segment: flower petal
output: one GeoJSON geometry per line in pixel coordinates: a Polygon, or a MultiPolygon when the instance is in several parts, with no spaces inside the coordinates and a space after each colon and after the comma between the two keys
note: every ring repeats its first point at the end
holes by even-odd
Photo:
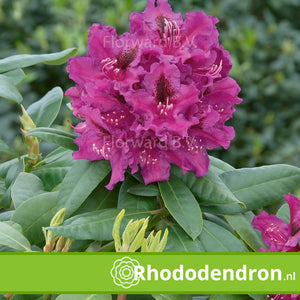
{"type": "Polygon", "coordinates": [[[288,239],[289,233],[288,225],[284,223],[285,222],[274,215],[269,215],[267,212],[263,211],[261,213],[253,218],[252,225],[257,230],[261,231],[263,241],[267,246],[272,247],[278,251],[282,251],[288,239]]]}

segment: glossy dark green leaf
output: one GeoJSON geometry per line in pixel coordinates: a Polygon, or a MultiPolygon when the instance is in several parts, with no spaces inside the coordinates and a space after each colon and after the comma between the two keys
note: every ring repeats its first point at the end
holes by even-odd
{"type": "Polygon", "coordinates": [[[11,79],[11,80],[15,86],[16,85],[18,84],[25,78],[25,74],[23,70],[21,69],[16,69],[11,71],[10,71],[3,74],[4,75],[11,79]]]}
{"type": "Polygon", "coordinates": [[[74,162],[72,159],[72,151],[60,148],[53,152],[50,156],[50,154],[44,159],[45,163],[38,167],[34,168],[32,173],[38,176],[42,181],[44,185],[46,191],[50,191],[59,184],[61,183],[67,173],[72,167],[74,162]]]}
{"type": "Polygon", "coordinates": [[[16,229],[4,222],[0,222],[0,244],[14,249],[20,251],[30,251],[31,246],[28,240],[16,229]]]}
{"type": "Polygon", "coordinates": [[[159,182],[159,187],[161,194],[163,200],[166,207],[170,213],[178,223],[193,240],[201,233],[203,223],[201,210],[199,205],[197,201],[192,193],[184,183],[174,175],[170,177],[169,181],[159,182]]]}
{"type": "Polygon", "coordinates": [[[221,226],[229,231],[234,234],[234,230],[225,220],[221,214],[220,216],[208,213],[204,213],[205,219],[214,223],[221,226]]]}
{"type": "Polygon", "coordinates": [[[181,179],[185,182],[190,189],[193,194],[199,199],[201,204],[231,204],[235,203],[242,204],[235,196],[231,191],[224,183],[219,176],[222,171],[211,165],[207,174],[203,177],[198,177],[192,172],[188,172],[184,175],[179,167],[172,167],[172,172],[181,179]]]}
{"type": "Polygon", "coordinates": [[[156,198],[154,197],[145,197],[136,195],[132,195],[134,194],[128,192],[132,187],[137,186],[137,182],[133,177],[129,175],[125,179],[121,186],[119,193],[118,202],[118,208],[126,208],[124,209],[130,208],[150,210],[154,210],[155,208],[155,204],[156,198]]]}
{"type": "Polygon", "coordinates": [[[62,64],[66,62],[69,58],[70,57],[75,55],[77,51],[75,48],[71,48],[60,52],[48,54],[34,55],[24,54],[11,56],[0,60],[0,73],[1,73],[12,70],[26,67],[41,63],[56,65],[62,64]]]}
{"type": "Polygon", "coordinates": [[[173,226],[168,227],[169,231],[167,242],[167,244],[164,251],[167,252],[205,252],[205,250],[201,243],[199,239],[197,239],[194,241],[184,232],[180,226],[175,225],[173,226]]]}
{"type": "MultiPolygon", "coordinates": [[[[105,241],[112,240],[112,231],[114,222],[116,217],[119,213],[121,209],[109,208],[98,211],[90,212],[75,216],[65,221],[64,224],[58,227],[48,227],[55,233],[67,237],[80,240],[94,240],[105,241]]],[[[127,209],[123,220],[121,226],[120,233],[124,230],[125,226],[129,221],[131,219],[135,219],[133,220],[144,218],[150,216],[150,212],[143,210],[137,210],[127,209]]]]}
{"type": "Polygon", "coordinates": [[[33,103],[27,108],[27,112],[30,116],[37,127],[50,127],[53,122],[57,116],[61,105],[63,96],[63,92],[60,87],[56,87],[51,90],[42,98],[38,101],[33,103]]]}
{"type": "Polygon", "coordinates": [[[21,172],[16,179],[11,189],[11,195],[14,205],[15,209],[16,208],[26,200],[42,193],[44,193],[44,189],[42,181],[36,176],[32,174],[23,172],[21,172]]]}
{"type": "Polygon", "coordinates": [[[104,160],[91,162],[86,160],[77,160],[67,174],[64,179],[62,183],[58,198],[59,198],[58,208],[66,208],[66,218],[70,216],[74,212],[78,209],[91,193],[103,179],[107,176],[110,171],[110,166],[109,162],[104,160]]]}
{"type": "MultiPolygon", "coordinates": [[[[253,228],[251,224],[245,216],[244,214],[237,214],[233,215],[224,215],[224,216],[227,221],[234,229],[247,245],[254,251],[258,251],[259,248],[264,247],[265,247],[264,243],[262,242],[260,234],[253,228]]],[[[249,212],[245,214],[252,214],[252,219],[255,215],[251,212],[249,212]]]]}
{"type": "Polygon", "coordinates": [[[134,195],[141,196],[151,197],[154,196],[154,197],[160,195],[159,190],[157,186],[153,184],[150,184],[146,186],[143,184],[138,184],[133,186],[132,186],[129,188],[128,188],[127,192],[134,195]]]}
{"type": "Polygon", "coordinates": [[[248,168],[229,171],[220,175],[221,178],[228,187],[233,193],[237,199],[245,203],[247,210],[252,210],[273,204],[282,200],[283,194],[294,191],[299,184],[300,180],[300,169],[289,165],[273,165],[271,166],[266,166],[254,168],[248,168]]]}
{"type": "Polygon", "coordinates": [[[36,244],[43,241],[44,237],[42,231],[42,227],[49,226],[51,220],[57,211],[58,192],[50,192],[48,193],[44,193],[33,197],[22,203],[16,210],[11,219],[12,221],[16,222],[22,226],[24,231],[24,234],[32,244],[36,244]]]}
{"type": "Polygon", "coordinates": [[[93,191],[74,214],[78,215],[84,213],[98,210],[106,208],[115,208],[117,205],[118,200],[119,188],[120,184],[116,184],[114,188],[112,190],[108,190],[105,186],[107,185],[110,180],[110,173],[93,191]]]}
{"type": "Polygon", "coordinates": [[[16,103],[20,103],[23,101],[23,97],[22,96],[19,92],[17,88],[15,86],[12,80],[8,77],[0,74],[0,99],[1,97],[5,99],[10,100],[16,103]]]}
{"type": "Polygon", "coordinates": [[[202,244],[206,252],[248,252],[248,250],[244,244],[236,237],[230,232],[224,228],[216,224],[206,220],[204,220],[203,229],[199,237],[198,238],[202,244]]]}
{"type": "Polygon", "coordinates": [[[31,130],[27,133],[27,136],[34,136],[48,142],[52,143],[61,147],[75,151],[78,150],[78,145],[74,144],[74,140],[77,136],[74,134],[70,133],[60,130],[52,128],[43,127],[39,127],[31,130]]]}

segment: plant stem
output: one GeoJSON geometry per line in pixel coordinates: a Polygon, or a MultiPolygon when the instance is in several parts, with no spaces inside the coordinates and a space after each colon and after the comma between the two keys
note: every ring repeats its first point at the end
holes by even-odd
{"type": "Polygon", "coordinates": [[[51,300],[51,296],[53,295],[50,294],[44,294],[43,296],[43,300],[51,300]]]}
{"type": "Polygon", "coordinates": [[[117,300],[126,300],[126,296],[128,295],[125,294],[119,294],[117,298],[117,300]]]}
{"type": "Polygon", "coordinates": [[[166,212],[166,208],[164,207],[161,208],[156,210],[150,211],[151,214],[154,215],[166,212]]]}
{"type": "Polygon", "coordinates": [[[114,241],[113,241],[111,242],[110,242],[99,249],[97,252],[109,252],[114,249],[114,241]]]}

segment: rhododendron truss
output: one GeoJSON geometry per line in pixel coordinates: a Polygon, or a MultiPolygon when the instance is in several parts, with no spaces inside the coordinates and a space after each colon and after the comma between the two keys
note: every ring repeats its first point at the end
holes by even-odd
{"type": "Polygon", "coordinates": [[[234,129],[224,124],[232,117],[234,106],[242,101],[238,96],[240,89],[236,82],[228,76],[232,63],[228,52],[218,43],[217,19],[202,12],[191,12],[186,14],[184,22],[181,13],[174,13],[166,0],[154,1],[150,0],[144,12],[130,14],[130,31],[118,36],[114,27],[95,24],[89,29],[88,38],[89,50],[87,56],[70,58],[67,69],[71,78],[77,84],[65,93],[72,99],[73,114],[82,120],[74,129],[80,135],[75,141],[80,149],[73,154],[73,159],[102,160],[110,160],[112,171],[111,179],[106,188],[112,189],[115,183],[124,180],[124,173],[128,166],[133,174],[140,169],[145,183],[168,180],[170,171],[170,164],[177,164],[184,172],[193,171],[198,177],[203,176],[208,172],[209,164],[207,150],[221,146],[227,149],[234,136],[234,129]]]}

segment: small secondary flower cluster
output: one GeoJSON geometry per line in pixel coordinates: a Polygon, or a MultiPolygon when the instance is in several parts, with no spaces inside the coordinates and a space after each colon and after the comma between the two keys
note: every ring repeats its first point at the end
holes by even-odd
{"type": "Polygon", "coordinates": [[[76,86],[69,89],[65,94],[71,98],[74,115],[83,120],[74,130],[81,135],[75,141],[80,148],[72,158],[77,159],[99,160],[103,159],[110,160],[112,171],[112,176],[107,188],[112,189],[115,183],[124,180],[125,168],[130,167],[133,174],[140,168],[145,184],[157,181],[163,181],[169,179],[170,163],[181,166],[183,172],[194,171],[197,176],[203,176],[208,172],[209,160],[206,150],[222,146],[227,149],[234,136],[234,129],[223,124],[232,117],[234,106],[242,101],[238,96],[240,89],[236,82],[228,76],[232,64],[229,53],[218,43],[217,19],[202,12],[194,12],[186,13],[184,22],[181,14],[173,12],[167,0],[150,0],[144,12],[130,14],[130,31],[118,36],[114,27],[95,24],[89,29],[88,38],[89,51],[86,56],[70,58],[67,69],[71,79],[76,82],[76,86]],[[179,146],[174,148],[174,137],[179,146]],[[163,144],[163,147],[151,147],[157,145],[163,144]]]}
{"type": "MultiPolygon", "coordinates": [[[[290,214],[290,221],[288,225],[281,219],[274,215],[269,215],[267,212],[263,211],[257,216],[254,217],[252,223],[253,227],[261,232],[263,241],[270,248],[260,248],[259,251],[264,252],[300,252],[300,247],[299,243],[300,235],[300,200],[293,195],[289,194],[284,196],[289,206],[290,214]]],[[[272,300],[300,300],[300,295],[296,294],[288,295],[268,295],[268,299],[272,300]]]]}

